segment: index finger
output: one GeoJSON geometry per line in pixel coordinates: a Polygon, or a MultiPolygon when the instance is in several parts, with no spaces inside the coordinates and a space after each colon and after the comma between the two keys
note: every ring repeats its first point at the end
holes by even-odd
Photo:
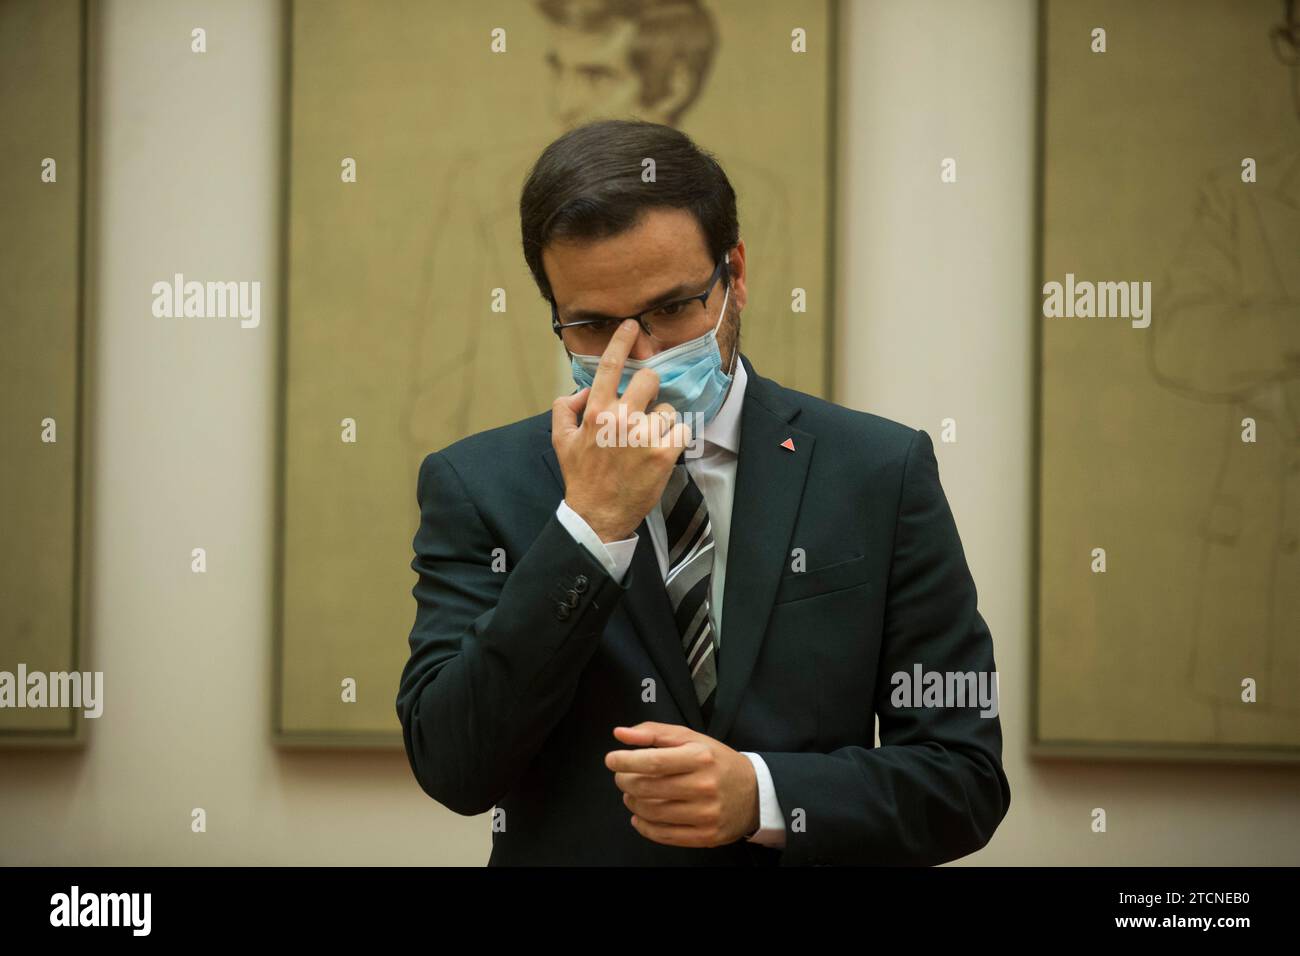
{"type": "Polygon", "coordinates": [[[617,388],[620,381],[624,363],[639,333],[639,326],[635,319],[629,319],[621,323],[602,354],[591,388],[590,398],[595,399],[598,406],[612,404],[617,395],[617,388]]]}
{"type": "Polygon", "coordinates": [[[690,742],[672,747],[657,747],[638,750],[618,750],[607,753],[605,761],[607,768],[616,772],[636,773],[657,776],[692,772],[699,769],[697,750],[690,742]]]}

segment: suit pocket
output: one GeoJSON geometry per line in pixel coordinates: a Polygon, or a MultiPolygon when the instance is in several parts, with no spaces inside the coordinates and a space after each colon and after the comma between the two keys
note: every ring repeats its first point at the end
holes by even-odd
{"type": "Polygon", "coordinates": [[[868,566],[865,556],[858,556],[831,565],[806,571],[786,574],[779,581],[774,600],[775,604],[787,603],[858,586],[867,583],[868,566]]]}

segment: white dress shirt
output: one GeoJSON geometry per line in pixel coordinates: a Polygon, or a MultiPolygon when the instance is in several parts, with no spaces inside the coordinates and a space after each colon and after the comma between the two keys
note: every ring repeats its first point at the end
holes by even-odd
{"type": "MultiPolygon", "coordinates": [[[[686,458],[686,468],[705,499],[714,538],[714,557],[710,586],[710,619],[719,649],[724,633],[721,626],[729,539],[744,394],[747,382],[745,367],[737,358],[734,376],[726,398],[713,420],[705,425],[700,438],[703,442],[702,454],[686,458]]],[[[603,542],[584,520],[562,500],[557,509],[557,516],[576,541],[582,544],[603,564],[614,579],[621,582],[630,566],[639,538],[638,534],[620,541],[603,542]]],[[[785,846],[785,827],[769,768],[757,753],[743,752],[754,766],[758,786],[760,809],[760,829],[748,840],[777,848],[785,846]]],[[[662,576],[667,576],[668,566],[665,518],[657,504],[645,517],[662,576]]]]}

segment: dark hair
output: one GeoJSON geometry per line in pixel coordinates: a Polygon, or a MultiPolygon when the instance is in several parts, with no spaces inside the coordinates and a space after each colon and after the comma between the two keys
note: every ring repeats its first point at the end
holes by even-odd
{"type": "Polygon", "coordinates": [[[626,60],[641,82],[639,101],[644,109],[653,106],[669,93],[675,80],[674,69],[679,63],[686,66],[690,85],[686,97],[668,114],[668,122],[676,127],[685,112],[698,98],[713,63],[718,43],[718,34],[712,13],[697,0],[536,0],[537,8],[549,21],[588,33],[601,34],[611,31],[622,21],[634,24],[626,60]]]}
{"type": "Polygon", "coordinates": [[[637,225],[645,211],[654,208],[688,209],[700,224],[712,259],[716,262],[739,241],[735,191],[715,158],[674,127],[637,120],[601,120],[577,127],[552,142],[537,159],[523,187],[520,202],[522,245],[525,258],[544,299],[554,296],[542,264],[542,249],[554,239],[597,239],[622,234],[637,225]],[[655,160],[655,181],[644,183],[642,161],[647,158],[655,160]]]}

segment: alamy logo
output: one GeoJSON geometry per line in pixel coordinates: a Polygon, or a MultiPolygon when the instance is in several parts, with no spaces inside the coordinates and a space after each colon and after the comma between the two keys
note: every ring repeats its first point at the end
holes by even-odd
{"type": "Polygon", "coordinates": [[[50,926],[59,927],[132,927],[134,936],[148,936],[151,928],[151,893],[95,893],[81,894],[77,885],[73,885],[69,893],[56,893],[51,898],[50,926]]]}
{"type": "Polygon", "coordinates": [[[211,281],[207,282],[185,281],[183,274],[177,272],[171,282],[163,281],[155,282],[151,289],[154,298],[152,308],[153,316],[161,318],[196,317],[201,318],[240,318],[242,328],[256,328],[260,322],[260,281],[211,281]]]}
{"type": "Polygon", "coordinates": [[[667,414],[659,415],[638,410],[628,410],[627,406],[620,404],[616,411],[603,410],[594,417],[597,425],[596,444],[601,447],[677,447],[671,429],[678,423],[686,423],[690,434],[684,445],[683,455],[687,458],[696,458],[703,454],[701,435],[704,425],[703,412],[674,413],[671,423],[667,422],[667,414]]]}
{"type": "Polygon", "coordinates": [[[921,663],[915,663],[911,673],[904,671],[895,672],[891,677],[891,683],[894,687],[890,700],[895,708],[952,708],[981,707],[980,716],[984,718],[996,717],[998,713],[998,672],[951,672],[923,671],[921,663]]]}
{"type": "Polygon", "coordinates": [[[0,708],[82,708],[87,718],[99,718],[103,710],[103,672],[28,672],[25,663],[18,663],[17,675],[8,671],[0,671],[0,708]]]}
{"type": "Polygon", "coordinates": [[[1074,273],[1067,273],[1064,284],[1052,281],[1043,285],[1043,315],[1047,318],[1091,318],[1129,318],[1133,328],[1147,328],[1151,321],[1151,282],[1075,282],[1074,273]]]}

